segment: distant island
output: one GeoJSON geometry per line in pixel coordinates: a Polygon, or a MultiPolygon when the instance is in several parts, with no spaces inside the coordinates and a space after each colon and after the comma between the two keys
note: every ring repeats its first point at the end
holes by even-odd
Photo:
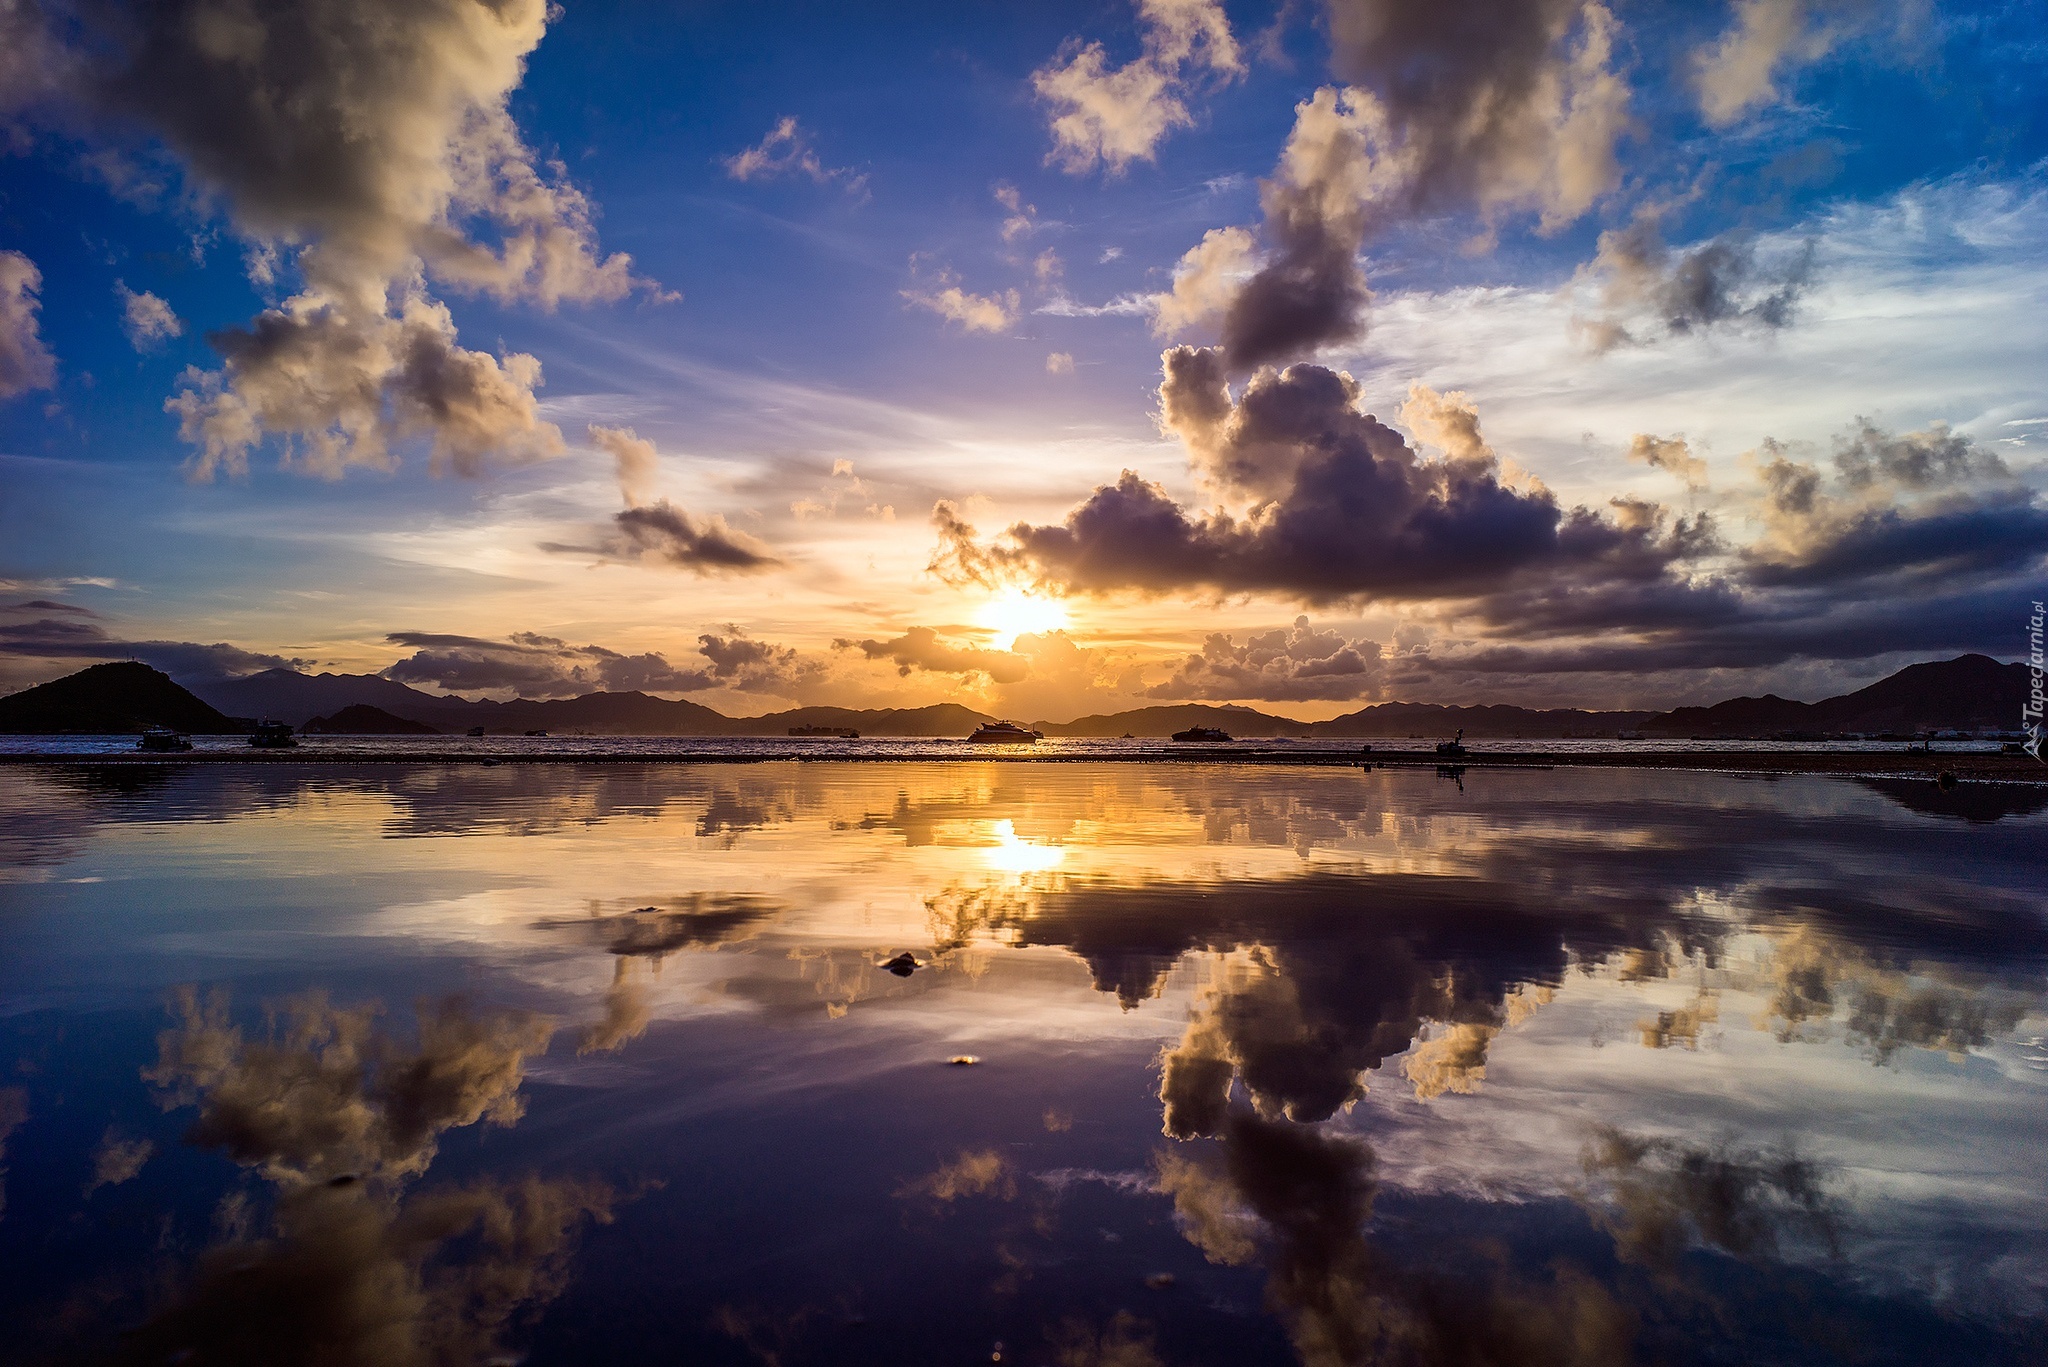
{"type": "MultiPolygon", "coordinates": [[[[278,719],[311,732],[358,735],[461,734],[479,726],[488,734],[723,736],[859,735],[920,738],[963,737],[996,718],[952,702],[907,709],[802,708],[737,719],[696,703],[658,698],[641,692],[593,693],[569,699],[492,701],[429,694],[377,675],[317,674],[273,669],[188,690],[148,665],[105,663],[0,699],[0,734],[108,734],[159,726],[193,734],[246,734],[258,718],[278,719]]],[[[1809,703],[1768,695],[1662,712],[1531,709],[1505,705],[1377,704],[1322,722],[1306,722],[1235,705],[1157,706],[1029,726],[1049,737],[1165,737],[1193,727],[1215,727],[1241,738],[1402,738],[1452,735],[1505,739],[1638,736],[1728,739],[2010,731],[2017,726],[2030,683],[2027,667],[1974,654],[1910,666],[1853,693],[1809,703]]]]}

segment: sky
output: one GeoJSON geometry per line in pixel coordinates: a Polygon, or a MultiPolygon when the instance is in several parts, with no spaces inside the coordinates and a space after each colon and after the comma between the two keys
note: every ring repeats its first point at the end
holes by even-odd
{"type": "Polygon", "coordinates": [[[0,690],[112,658],[142,658],[189,682],[276,666],[386,674],[431,691],[534,698],[631,687],[750,715],[798,704],[969,706],[1050,721],[1171,701],[1235,701],[1310,719],[1389,699],[1658,708],[1764,691],[1814,699],[1965,650],[2020,659],[2048,548],[2048,20],[2035,5],[1884,0],[1467,0],[1424,7],[1379,0],[1119,0],[1091,5],[613,5],[532,0],[0,0],[0,690]]]}

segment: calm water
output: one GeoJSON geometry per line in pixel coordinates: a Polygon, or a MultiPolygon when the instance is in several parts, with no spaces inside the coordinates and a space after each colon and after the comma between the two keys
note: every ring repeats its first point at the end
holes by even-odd
{"type": "Polygon", "coordinates": [[[194,1363],[1227,1364],[2039,1362],[2048,1346],[2048,813],[1987,799],[1951,815],[1910,784],[1620,771],[1425,771],[946,763],[885,765],[203,766],[185,770],[0,769],[0,1130],[6,1130],[0,1261],[0,1358],[194,1363]]]}
{"type": "MultiPolygon", "coordinates": [[[[298,753],[310,758],[353,756],[367,759],[458,756],[561,759],[579,757],[673,759],[693,756],[729,760],[886,758],[948,760],[979,756],[1150,760],[1180,756],[1210,757],[1233,751],[1356,755],[1366,743],[1378,751],[1425,750],[1446,737],[1343,739],[1252,738],[1223,744],[1183,744],[1164,739],[1048,738],[1028,746],[970,743],[958,738],[873,737],[856,740],[762,737],[573,736],[532,737],[502,735],[485,737],[301,736],[298,753]]],[[[1726,740],[1470,739],[1464,743],[1475,754],[1532,751],[1595,753],[1672,752],[1847,752],[1905,754],[1919,749],[1913,742],[1865,740],[1814,742],[1726,740]]],[[[137,742],[134,735],[84,736],[0,735],[0,755],[68,758],[134,754],[137,742]]],[[[269,756],[252,750],[244,736],[191,737],[194,753],[269,756]]],[[[1997,753],[2001,740],[1933,741],[1933,753],[1997,753]]]]}

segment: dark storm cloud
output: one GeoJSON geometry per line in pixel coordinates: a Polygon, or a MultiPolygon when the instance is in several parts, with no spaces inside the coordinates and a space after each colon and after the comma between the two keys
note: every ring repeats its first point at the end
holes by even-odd
{"type": "Polygon", "coordinates": [[[1388,153],[1402,165],[1402,198],[1425,210],[1473,207],[1489,214],[1516,207],[1536,210],[1546,228],[1560,227],[1584,213],[1619,180],[1613,145],[1628,127],[1629,90],[1613,64],[1614,18],[1603,6],[1583,0],[1468,0],[1449,6],[1420,7],[1393,0],[1326,0],[1334,71],[1353,85],[1371,92],[1380,109],[1388,153]]]}
{"type": "MultiPolygon", "coordinates": [[[[1861,420],[1835,442],[1832,474],[1768,440],[1752,458],[1757,483],[1723,496],[1762,528],[1749,542],[1731,546],[1712,512],[1681,515],[1643,498],[1615,497],[1606,509],[1562,508],[1542,485],[1509,483],[1466,396],[1413,388],[1399,415],[1417,443],[1359,409],[1360,385],[1347,375],[1307,363],[1256,374],[1234,398],[1220,351],[1182,347],[1164,353],[1161,425],[1183,442],[1196,478],[1222,501],[1202,511],[1128,470],[1051,525],[1018,524],[984,544],[950,507],[941,508],[933,571],[960,583],[1031,579],[1072,593],[1260,593],[1305,603],[1439,602],[1456,615],[1463,640],[1425,656],[1404,654],[1351,674],[1360,691],[1293,682],[1263,691],[1235,644],[1215,642],[1216,659],[1178,673],[1160,696],[1355,697],[1383,681],[1397,690],[1459,677],[1731,667],[1947,647],[2009,653],[2012,602],[2048,555],[2048,512],[1998,457],[1942,426],[1897,435],[1861,420]]],[[[1638,436],[1632,452],[1697,484],[1700,464],[1679,441],[1638,436]]]]}
{"type": "Polygon", "coordinates": [[[1577,323],[1588,343],[1596,350],[1641,344],[1660,334],[1674,336],[1723,327],[1784,328],[1792,322],[1797,303],[1811,282],[1815,260],[1812,243],[1770,261],[1759,260],[1755,242],[1739,234],[1726,234],[1681,253],[1665,244],[1658,215],[1647,212],[1627,227],[1601,234],[1595,260],[1580,271],[1580,278],[1598,288],[1603,313],[1577,323]]]}
{"type": "Polygon", "coordinates": [[[614,535],[596,547],[545,543],[541,549],[565,553],[598,554],[625,560],[651,561],[700,574],[754,573],[779,566],[784,563],[753,538],[728,526],[722,516],[715,515],[699,520],[666,499],[628,508],[613,517],[614,535]]]}
{"type": "Polygon", "coordinates": [[[982,673],[997,683],[1017,683],[1030,674],[1030,659],[1013,651],[999,651],[971,645],[954,644],[942,639],[932,627],[912,627],[901,635],[887,640],[869,639],[835,639],[834,649],[859,651],[866,659],[886,661],[894,665],[903,677],[919,671],[960,674],[982,673]]]}
{"type": "MultiPolygon", "coordinates": [[[[1332,0],[1328,6],[1333,68],[1349,85],[1320,89],[1302,105],[1273,175],[1261,184],[1263,262],[1223,303],[1222,348],[1234,373],[1283,362],[1362,336],[1371,295],[1357,255],[1374,231],[1419,212],[1476,210],[1490,226],[1508,212],[1535,211],[1542,231],[1555,231],[1580,217],[1619,182],[1614,145],[1627,126],[1629,93],[1612,62],[1614,20],[1604,7],[1575,0],[1497,0],[1423,9],[1379,0],[1332,0]]],[[[1185,296],[1178,283],[1172,314],[1191,318],[1213,306],[1185,296]]],[[[1206,279],[1190,253],[1188,284],[1206,279]]]]}
{"type": "Polygon", "coordinates": [[[396,632],[386,637],[392,644],[413,649],[415,653],[384,669],[384,676],[405,683],[435,685],[448,690],[511,690],[530,698],[596,691],[693,691],[714,686],[707,671],[678,669],[657,652],[630,656],[595,645],[572,646],[559,639],[524,632],[502,641],[436,633],[396,632]]]}
{"type": "Polygon", "coordinates": [[[1146,688],[1146,696],[1167,699],[1345,700],[1377,695],[1383,681],[1377,642],[1348,640],[1334,632],[1314,630],[1306,617],[1299,617],[1293,627],[1253,635],[1240,647],[1231,636],[1217,632],[1206,638],[1201,653],[1186,657],[1166,682],[1146,688]]]}
{"type": "Polygon", "coordinates": [[[752,639],[733,627],[698,636],[699,652],[708,663],[698,667],[678,666],[656,651],[630,655],[592,644],[573,645],[559,638],[523,632],[501,641],[438,633],[400,632],[388,635],[389,642],[415,651],[383,671],[386,677],[407,683],[435,685],[448,690],[516,691],[522,697],[553,697],[598,691],[682,693],[721,689],[789,695],[813,682],[823,672],[820,663],[801,659],[794,649],[752,639]]]}
{"type": "Polygon", "coordinates": [[[1767,440],[1755,455],[1763,496],[1764,536],[1741,552],[1743,577],[1758,586],[1826,587],[1862,580],[1921,581],[1938,591],[1949,590],[1959,578],[2024,573],[2048,554],[2048,513],[2032,490],[2015,480],[2003,460],[1940,423],[1922,431],[1894,434],[1860,419],[1834,443],[1832,479],[1818,466],[1792,459],[1781,444],[1767,440]]]}
{"type": "Polygon", "coordinates": [[[1198,473],[1223,490],[1260,501],[1246,514],[1191,512],[1133,472],[1099,489],[1059,525],[1011,527],[1009,557],[1066,590],[1270,592],[1320,604],[1366,598],[1421,600],[1482,596],[1519,575],[1540,573],[1649,584],[1704,547],[1704,527],[1696,522],[1666,523],[1647,505],[1632,505],[1616,518],[1560,508],[1546,490],[1509,488],[1463,397],[1416,392],[1405,412],[1414,426],[1431,428],[1446,450],[1443,459],[1423,460],[1400,434],[1357,408],[1361,387],[1347,375],[1306,363],[1254,376],[1234,403],[1216,350],[1181,347],[1164,354],[1163,421],[1186,444],[1198,473]]]}
{"type": "Polygon", "coordinates": [[[1227,302],[1222,323],[1223,353],[1237,372],[1288,359],[1361,336],[1371,295],[1358,256],[1369,227],[1367,198],[1375,171],[1369,130],[1360,124],[1368,113],[1349,92],[1323,89],[1297,109],[1297,121],[1274,177],[1261,184],[1261,201],[1265,219],[1260,235],[1269,255],[1259,269],[1227,302]]]}
{"type": "MultiPolygon", "coordinates": [[[[226,643],[204,644],[171,641],[118,639],[93,622],[47,617],[25,622],[0,623],[0,654],[64,661],[139,660],[179,679],[229,678],[271,668],[295,668],[312,664],[311,660],[250,651],[226,643]]],[[[16,604],[12,611],[40,608],[96,616],[84,609],[55,604],[16,604]]]]}

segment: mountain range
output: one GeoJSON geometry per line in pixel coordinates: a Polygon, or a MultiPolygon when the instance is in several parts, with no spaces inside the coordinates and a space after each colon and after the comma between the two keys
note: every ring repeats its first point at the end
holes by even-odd
{"type": "MultiPolygon", "coordinates": [[[[963,737],[991,716],[953,703],[906,709],[800,708],[738,719],[701,705],[633,692],[587,694],[569,699],[496,701],[427,693],[376,675],[308,674],[281,668],[185,689],[146,665],[128,662],[101,665],[0,699],[0,733],[125,732],[150,723],[199,734],[243,731],[257,717],[355,734],[459,733],[481,725],[488,733],[548,732],[603,735],[784,736],[797,727],[847,727],[868,736],[963,737]]],[[[1161,737],[1191,726],[1212,726],[1245,738],[1431,738],[1463,731],[1470,737],[1531,739],[1630,735],[1722,738],[2018,729],[2031,682],[2027,666],[1967,654],[1951,660],[1913,665],[1855,692],[1811,703],[1768,695],[1664,712],[1531,709],[1507,705],[1456,706],[1392,701],[1313,724],[1232,704],[1158,706],[1032,725],[1051,737],[1161,737]]]]}

